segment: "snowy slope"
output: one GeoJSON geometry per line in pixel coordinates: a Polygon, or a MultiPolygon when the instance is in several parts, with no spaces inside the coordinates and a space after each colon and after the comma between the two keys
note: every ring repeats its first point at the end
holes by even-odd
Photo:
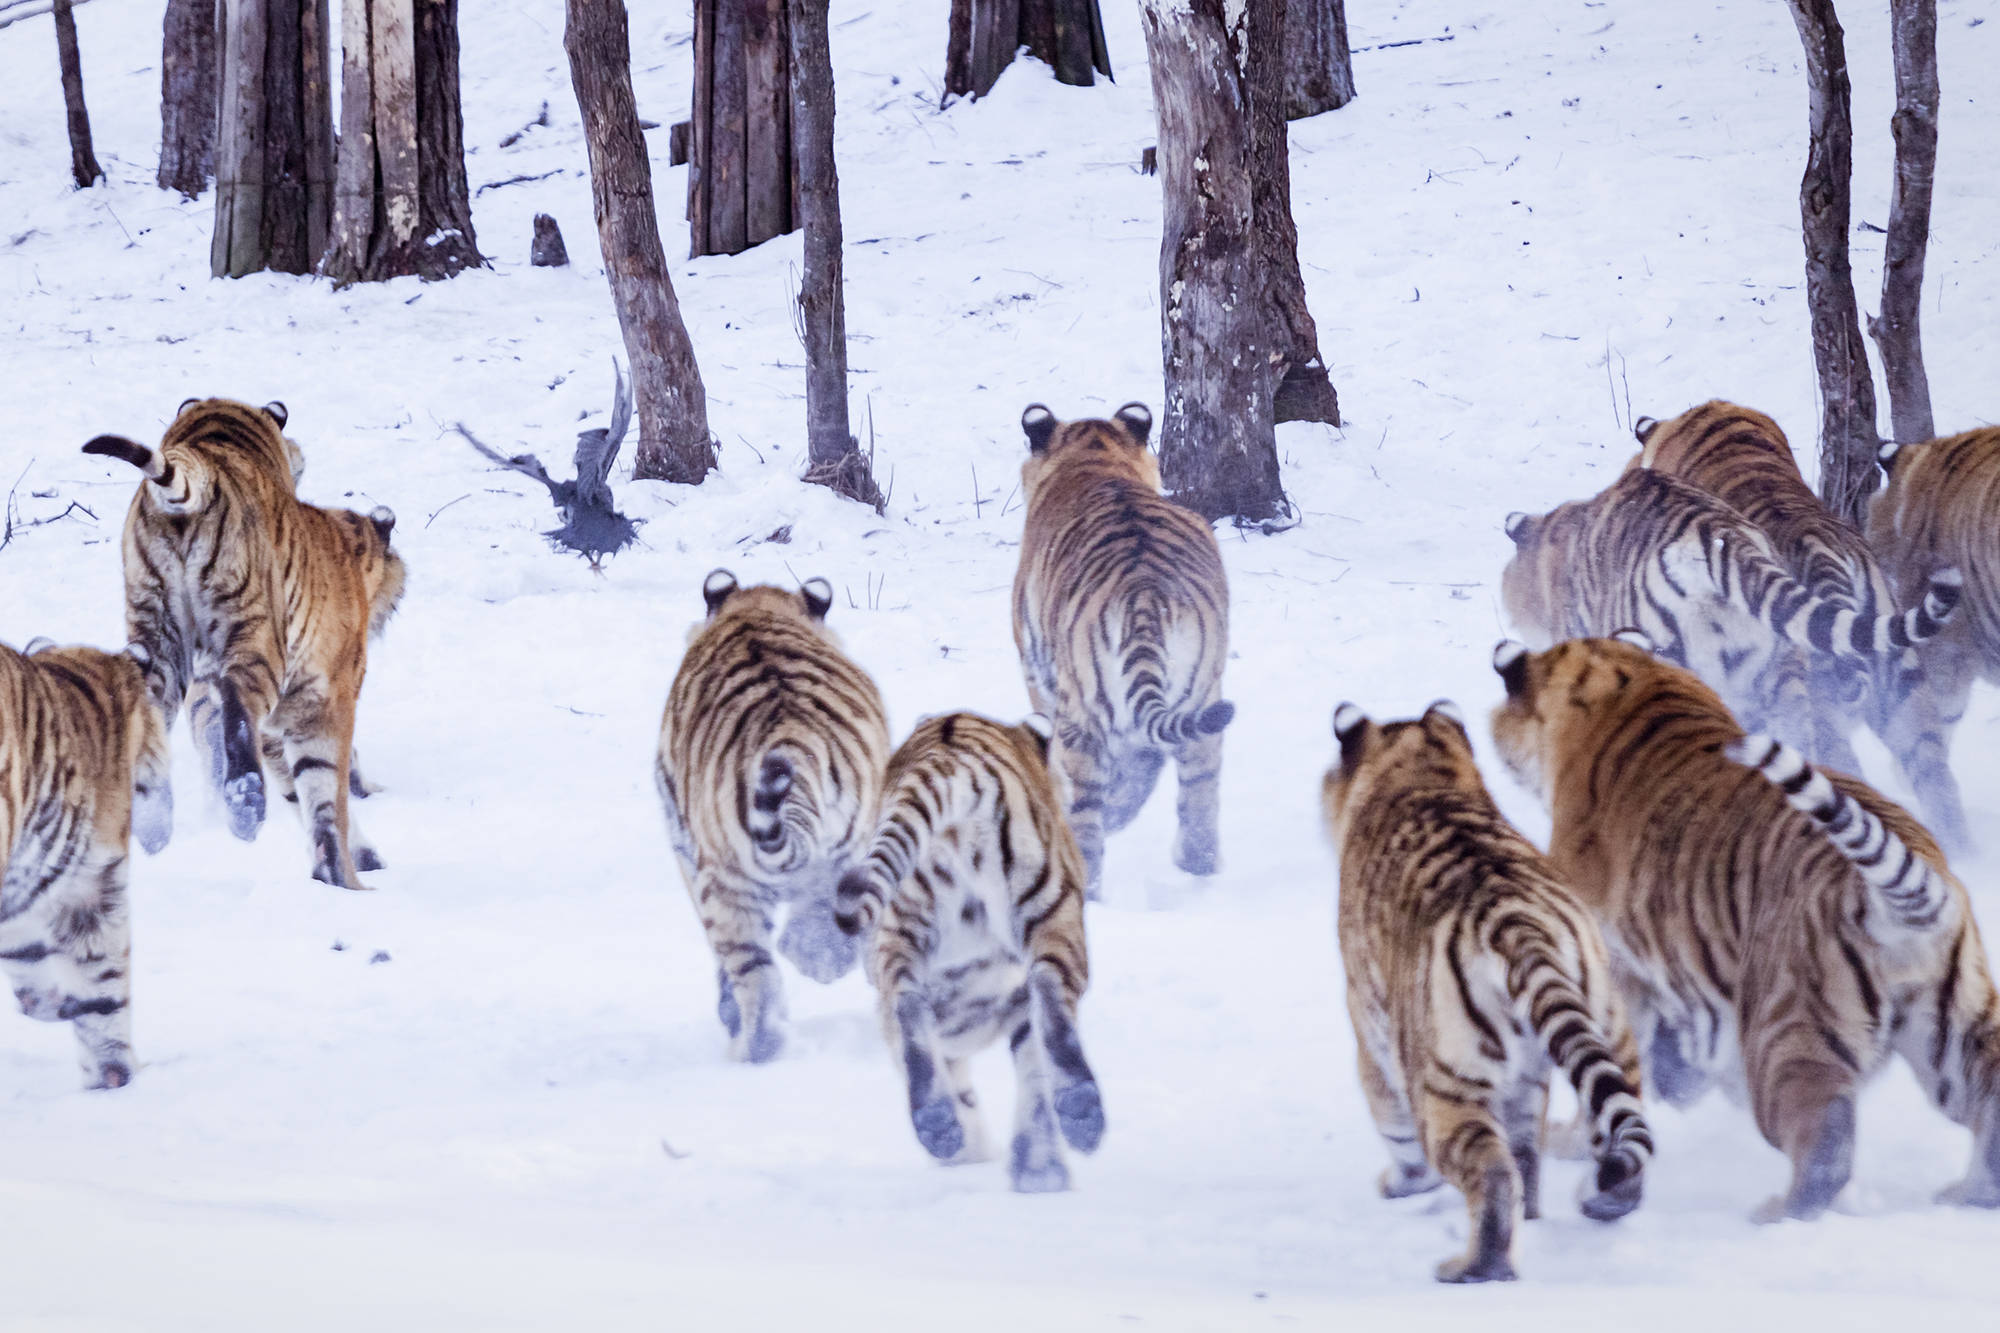
{"type": "MultiPolygon", "coordinates": [[[[754,1070],[725,1062],[705,944],[670,861],[648,775],[661,704],[709,567],[775,580],[825,573],[842,592],[832,621],[883,687],[897,733],[935,709],[1025,710],[1005,609],[1019,529],[1020,408],[1041,399],[1067,417],[1158,396],[1158,183],[1133,169],[1153,131],[1135,6],[1105,6],[1118,85],[1082,92],[1020,64],[986,101],[938,112],[942,7],[908,0],[835,0],[834,37],[857,425],[872,421],[892,504],[885,519],[800,485],[804,370],[788,312],[798,238],[673,267],[707,386],[723,471],[699,489],[624,485],[646,543],[598,575],[545,549],[546,502],[514,475],[488,470],[448,426],[564,460],[580,418],[604,413],[618,338],[597,255],[558,0],[463,0],[466,132],[473,185],[556,173],[478,194],[474,219],[492,271],[343,292],[285,276],[208,280],[209,208],[155,190],[160,0],[99,0],[77,12],[105,189],[71,191],[48,20],[0,29],[0,349],[9,373],[0,467],[27,521],[88,505],[0,549],[0,637],[122,638],[116,531],[133,477],[75,450],[100,430],[151,436],[191,393],[287,401],[315,501],[394,507],[412,590],[372,665],[358,743],[383,794],[356,809],[390,864],[364,896],[311,883],[304,837],[277,816],[254,847],[230,839],[183,752],[176,840],[134,871],[138,1079],[115,1096],[78,1092],[68,1031],[0,1014],[0,1172],[9,1328],[426,1327],[858,1326],[946,1318],[977,1327],[1429,1326],[1474,1311],[1506,1328],[1597,1308],[1640,1328],[1810,1317],[1833,1329],[1991,1311],[1987,1274],[2000,1219],[1930,1206],[1969,1146],[1898,1069],[1865,1100],[1856,1184],[1840,1216],[1761,1229],[1745,1219],[1787,1172],[1735,1107],[1656,1113],[1662,1150],[1644,1209],[1611,1229],[1574,1215],[1575,1167],[1555,1166],[1511,1290],[1441,1291],[1429,1271],[1465,1234],[1457,1199],[1377,1200],[1381,1157],[1354,1080],[1315,797],[1338,698],[1391,717],[1442,695],[1490,708],[1503,514],[1598,490],[1629,454],[1628,418],[1727,395],[1768,409],[1802,442],[1815,418],[1795,203],[1806,121],[1796,36],[1780,4],[1551,0],[1521,6],[1353,0],[1360,101],[1294,128],[1294,190],[1307,282],[1349,426],[1280,433],[1301,527],[1278,538],[1225,536],[1235,613],[1221,878],[1195,886],[1169,866],[1170,798],[1112,842],[1081,1029],[1107,1096],[1108,1138],[1063,1197],[1013,1197],[998,1164],[944,1171],[916,1146],[859,976],[825,990],[788,975],[795,1039],[784,1061],[754,1070]],[[576,267],[528,269],[529,218],[559,218],[576,267]],[[500,149],[547,101],[551,123],[500,149]]],[[[1984,0],[1942,0],[1943,133],[1925,322],[1937,420],[1951,430],[1986,421],[2000,304],[2000,104],[1985,86],[2000,40],[1984,0]]],[[[1860,220],[1887,220],[1889,65],[1881,15],[1851,5],[1860,220]]],[[[691,56],[685,6],[633,4],[640,109],[662,123],[686,114],[691,56]]],[[[1954,753],[1976,829],[2000,814],[1994,699],[1978,695],[1954,753]]],[[[668,254],[685,254],[684,176],[650,135],[668,254]]],[[[1854,236],[1864,308],[1873,307],[1881,237],[1854,236]]],[[[1984,917],[2000,921],[1993,863],[1965,867],[1984,917]]],[[[1012,1102],[999,1054],[980,1073],[989,1117],[1012,1102]]],[[[1496,776],[1501,799],[1537,834],[1547,822],[1496,776]]]]}

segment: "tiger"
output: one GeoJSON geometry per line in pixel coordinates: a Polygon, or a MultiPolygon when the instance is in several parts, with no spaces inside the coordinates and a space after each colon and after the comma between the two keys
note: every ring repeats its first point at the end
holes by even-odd
{"type": "MultiPolygon", "coordinates": [[[[1768,537],[1787,571],[1816,594],[1870,617],[1897,604],[1895,591],[1867,542],[1856,529],[1830,512],[1803,480],[1784,432],[1765,414],[1727,402],[1711,401],[1664,422],[1647,417],[1634,424],[1641,449],[1630,464],[1676,475],[1725,502],[1768,537]]],[[[1871,670],[1858,670],[1851,660],[1815,653],[1810,656],[1808,678],[1815,705],[1812,759],[1843,772],[1861,772],[1847,735],[1865,724],[1881,737],[1910,783],[1933,830],[1947,848],[1966,848],[1971,842],[1959,789],[1948,763],[1949,736],[1958,716],[1942,717],[1920,650],[1907,649],[1875,657],[1871,670]]],[[[1934,563],[1910,584],[1912,601],[1920,597],[1934,563]]]]}
{"type": "Polygon", "coordinates": [[[717,568],[703,582],[706,617],[692,629],[662,717],[655,772],[670,842],[717,963],[718,1011],[733,1059],[764,1064],[783,1049],[785,1008],[771,949],[775,914],[789,908],[775,947],[810,979],[829,984],[854,968],[859,947],[833,924],[834,886],[871,839],[890,747],[885,708],[872,678],[849,658],[825,620],[834,596],[828,580],[813,577],[796,594],[769,584],[742,588],[729,570],[717,568]]]}
{"type": "Polygon", "coordinates": [[[147,691],[145,649],[137,644],[118,654],[36,639],[22,653],[0,645],[0,961],[21,1011],[32,1019],[73,1024],[86,1088],[114,1089],[128,1084],[135,1068],[131,1045],[128,887],[130,842],[134,835],[148,855],[165,848],[174,823],[166,721],[147,691]]]}
{"type": "Polygon", "coordinates": [[[1172,860],[1182,871],[1207,877],[1219,869],[1217,818],[1223,730],[1234,717],[1234,705],[1218,698],[1228,646],[1228,589],[1218,545],[1205,520],[1163,497],[1157,459],[1147,446],[1153,418],[1143,404],[1129,402],[1108,419],[1059,422],[1045,405],[1031,404],[1021,418],[1030,451],[1022,472],[1027,514],[1013,593],[1014,633],[1032,706],[1054,720],[1059,758],[1071,790],[1068,818],[1083,857],[1092,899],[1100,892],[1104,835],[1129,825],[1151,794],[1167,755],[1174,757],[1178,775],[1177,827],[1172,860]]]}
{"type": "Polygon", "coordinates": [[[849,937],[870,939],[866,972],[879,993],[881,1026],[905,1079],[910,1117],[920,1144],[934,1157],[953,1164],[985,1160],[989,1153],[966,1062],[1005,1035],[1015,1062],[1016,1117],[1007,1163],[1011,1184],[1019,1192],[1060,1192],[1071,1183],[1059,1138],[1085,1154],[1095,1151],[1106,1128],[1102,1099],[1077,1031],[1077,1005],[1089,981],[1084,922],[1086,873],[1080,849],[1064,817],[1063,778],[1049,756],[1054,726],[1038,714],[1015,727],[961,711],[925,719],[890,758],[881,816],[863,860],[845,873],[837,888],[836,923],[849,937]]]}
{"type": "Polygon", "coordinates": [[[1451,1183],[1464,1195],[1470,1212],[1470,1245],[1436,1269],[1441,1282],[1513,1280],[1512,1239],[1518,1220],[1539,1218],[1539,1179],[1550,1071],[1558,1068],[1574,1088],[1590,1130],[1596,1171],[1585,1179],[1580,1208],[1590,1218],[1611,1221],[1637,1208],[1654,1145],[1641,1106],[1640,1053],[1626,1024],[1603,939],[1592,916],[1531,844],[1503,818],[1481,779],[1461,711],[1442,699],[1415,720],[1378,724],[1350,702],[1333,714],[1339,757],[1323,778],[1322,803],[1326,827],[1339,856],[1338,928],[1362,1087],[1392,1162],[1379,1181],[1384,1197],[1405,1197],[1451,1183]]]}
{"type": "Polygon", "coordinates": [[[1748,725],[1770,730],[1803,749],[1814,744],[1814,701],[1807,672],[1807,652],[1840,656],[1866,671],[1877,657],[1934,638],[1956,608],[1962,578],[1955,567],[1932,572],[1921,604],[1905,614],[1865,616],[1844,602],[1820,597],[1784,570],[1768,537],[1728,505],[1680,478],[1658,470],[1635,468],[1593,499],[1568,503],[1544,515],[1512,514],[1505,525],[1516,552],[1502,574],[1502,599],[1514,627],[1536,647],[1633,626],[1645,632],[1665,656],[1708,680],[1748,725]]]}
{"type": "Polygon", "coordinates": [[[406,587],[406,565],[390,543],[396,516],[385,506],[367,515],[300,502],[293,487],[302,459],[283,431],[288,417],[281,403],[260,408],[213,397],[184,402],[156,451],[120,435],[97,435],[82,451],[123,460],[145,475],[123,527],[127,636],[149,652],[148,686],[163,714],[172,719],[193,694],[189,725],[206,757],[236,837],[253,840],[264,822],[268,779],[285,799],[296,803],[314,849],[313,878],[346,889],[366,889],[357,871],[382,868],[381,856],[354,833],[347,809],[355,710],[366,669],[368,641],[392,616],[406,587]]]}
{"type": "Polygon", "coordinates": [[[1579,638],[1538,653],[1504,641],[1493,656],[1506,696],[1493,715],[1493,735],[1504,764],[1551,812],[1550,863],[1600,920],[1651,1087],[1672,1105],[1689,1105],[1713,1084],[1748,1102],[1760,1133],[1792,1163],[1790,1186],[1755,1212],[1757,1220],[1816,1217],[1828,1208],[1851,1177],[1858,1089],[1895,1052],[1907,1060],[1945,1115],[1975,1132],[1973,1160],[1966,1177],[1939,1197],[1950,1202],[2000,1206],[2000,1009],[1966,894],[1923,825],[1855,777],[1811,770],[1793,747],[1749,739],[1715,692],[1698,678],[1630,641],[1579,638]]]}

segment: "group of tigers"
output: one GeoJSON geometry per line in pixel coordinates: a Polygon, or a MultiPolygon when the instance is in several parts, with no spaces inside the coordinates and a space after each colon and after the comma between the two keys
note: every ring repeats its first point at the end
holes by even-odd
{"type": "MultiPolygon", "coordinates": [[[[1864,722],[1887,742],[1947,846],[1970,842],[1946,747],[1974,676],[2000,677],[2000,429],[1889,450],[1866,541],[1819,507],[1768,417],[1717,402],[1638,430],[1643,452],[1599,498],[1507,521],[1517,552],[1502,581],[1506,610],[1534,645],[1502,642],[1493,660],[1506,691],[1492,724],[1501,759],[1553,816],[1546,854],[1509,826],[1483,785],[1462,715],[1443,701],[1415,720],[1380,724],[1344,703],[1322,801],[1340,862],[1339,933],[1364,1094],[1391,1156],[1385,1195],[1456,1185],[1472,1217],[1468,1249],[1438,1269],[1453,1282],[1511,1278],[1513,1230],[1536,1213],[1549,1077],[1558,1068],[1578,1093],[1577,1122],[1545,1146],[1594,1157],[1581,1209],[1606,1221],[1636,1208],[1653,1153],[1641,1086],[1678,1106],[1717,1082],[1750,1103],[1761,1132],[1792,1159],[1793,1184],[1766,1214],[1814,1217],[1850,1175],[1857,1087],[1897,1051],[1976,1146],[1953,1201],[2000,1207],[2000,1009],[1967,898],[1929,830],[1857,779],[1846,735],[1864,722]]],[[[1089,978],[1084,902],[1098,893],[1105,835],[1132,822],[1171,756],[1178,775],[1176,865],[1214,874],[1229,605],[1219,548],[1207,524],[1164,498],[1142,404],[1066,423],[1038,404],[1024,412],[1026,519],[1011,607],[1032,716],[1012,726],[965,711],[927,718],[893,749],[880,692],[827,627],[832,585],[746,587],[716,569],[666,701],[655,770],[670,841],[717,962],[718,1014],[736,1058],[762,1063],[784,1048],[785,1008],[773,951],[823,983],[864,966],[921,1146],[950,1163],[989,1156],[966,1061],[1004,1035],[1016,1060],[1017,1102],[1008,1176],[1022,1192],[1066,1188],[1063,1147],[1094,1151],[1106,1119],[1076,1014],[1089,978]]],[[[271,782],[306,822],[317,878],[349,889],[381,861],[352,822],[354,712],[368,653],[404,588],[389,510],[364,515],[301,503],[284,408],[212,399],[184,403],[158,449],[106,435],[83,446],[142,472],[122,538],[129,648],[1,648],[0,958],[29,1017],[73,1022],[90,1087],[129,1081],[127,842],[157,852],[172,832],[167,736],[182,705],[238,837],[256,835],[271,782]]]]}

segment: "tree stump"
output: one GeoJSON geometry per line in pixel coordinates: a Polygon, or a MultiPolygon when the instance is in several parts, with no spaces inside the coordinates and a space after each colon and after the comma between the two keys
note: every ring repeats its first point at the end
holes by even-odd
{"type": "Polygon", "coordinates": [[[531,247],[531,266],[542,267],[559,267],[569,265],[569,260],[563,238],[556,220],[548,214],[537,214],[533,220],[533,237],[531,247]]]}
{"type": "Polygon", "coordinates": [[[164,20],[161,92],[162,136],[157,178],[159,188],[175,190],[190,199],[199,197],[213,177],[217,120],[217,32],[215,0],[169,0],[164,20]]]}
{"type": "Polygon", "coordinates": [[[1283,50],[1285,114],[1288,119],[1299,119],[1342,107],[1356,96],[1343,0],[1290,0],[1285,15],[1283,50]]]}
{"type": "Polygon", "coordinates": [[[219,106],[216,151],[216,220],[211,255],[212,274],[233,277],[264,269],[295,273],[310,273],[326,244],[332,204],[332,131],[328,69],[328,0],[218,0],[219,106]]]}
{"type": "Polygon", "coordinates": [[[1076,86],[1091,86],[1095,72],[1113,78],[1098,0],[953,0],[949,18],[945,96],[968,96],[975,100],[988,93],[1022,46],[1052,68],[1059,82],[1076,86]]]}
{"type": "Polygon", "coordinates": [[[791,45],[786,0],[695,0],[695,70],[688,203],[691,256],[737,253],[796,228],[797,176],[793,153],[791,45]]]}
{"type": "Polygon", "coordinates": [[[72,150],[72,172],[77,188],[87,188],[103,177],[104,173],[95,156],[87,110],[85,105],[80,56],[71,0],[53,0],[52,14],[57,40],[61,81],[65,102],[69,142],[72,150]]]}

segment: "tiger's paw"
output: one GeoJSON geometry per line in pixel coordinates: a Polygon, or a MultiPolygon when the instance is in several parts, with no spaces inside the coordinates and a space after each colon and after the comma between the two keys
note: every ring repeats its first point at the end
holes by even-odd
{"type": "Polygon", "coordinates": [[[223,785],[223,797],[232,834],[242,841],[254,841],[266,817],[266,797],[264,777],[260,771],[251,770],[228,779],[223,785]]]}
{"type": "Polygon", "coordinates": [[[1010,1183],[1016,1193],[1052,1193],[1066,1191],[1070,1186],[1070,1177],[1065,1165],[1050,1143],[1042,1142],[1027,1134],[1018,1134],[1013,1140],[1009,1164],[1010,1183]]]}
{"type": "Polygon", "coordinates": [[[1506,1254],[1479,1257],[1457,1256],[1442,1263],[1436,1269],[1436,1280],[1445,1283],[1474,1283],[1517,1280],[1518,1274],[1506,1254]]]}
{"type": "Polygon", "coordinates": [[[1059,1090],[1054,1097],[1054,1108],[1064,1139],[1081,1153],[1092,1153],[1099,1146],[1106,1124],[1100,1093],[1094,1080],[1072,1084],[1059,1090]]]}
{"type": "Polygon", "coordinates": [[[731,1041],[731,1057],[738,1061],[751,1064],[764,1064],[773,1061],[782,1053],[785,1043],[785,1034],[781,1028],[773,1024],[764,1024],[747,1033],[738,1032],[731,1041]]]}
{"type": "Polygon", "coordinates": [[[930,1155],[942,1161],[951,1161],[965,1150],[966,1137],[951,1098],[947,1095],[940,1094],[912,1110],[911,1119],[918,1140],[930,1155]]]}
{"type": "Polygon", "coordinates": [[[1418,1170],[1407,1170],[1398,1166],[1392,1166],[1384,1170],[1378,1181],[1378,1190],[1384,1199],[1397,1199],[1431,1192],[1441,1187],[1444,1182],[1442,1177],[1426,1163],[1418,1170]]]}

